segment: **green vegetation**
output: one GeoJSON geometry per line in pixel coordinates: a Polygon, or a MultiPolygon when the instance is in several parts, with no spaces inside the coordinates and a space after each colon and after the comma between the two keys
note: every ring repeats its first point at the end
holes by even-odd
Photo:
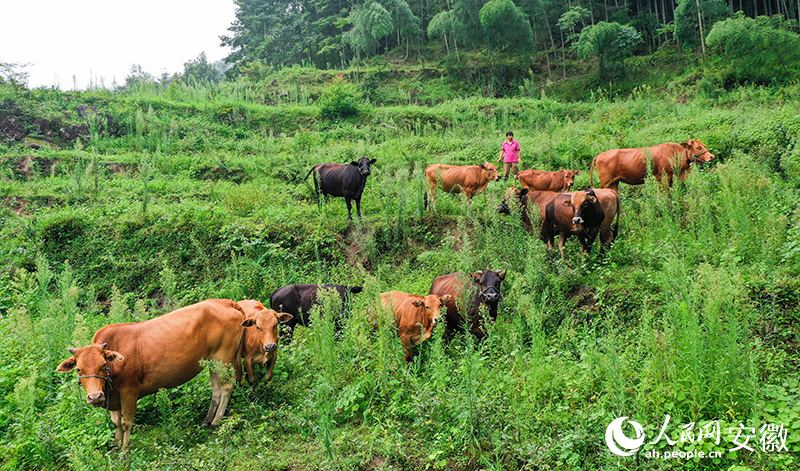
{"type": "Polygon", "coordinates": [[[795,469],[800,443],[798,354],[800,298],[800,128],[797,84],[727,88],[705,80],[694,57],[668,53],[626,63],[640,82],[600,90],[581,78],[540,88],[522,81],[511,99],[483,98],[482,72],[500,74],[515,67],[512,60],[499,60],[495,69],[483,69],[477,52],[461,53],[464,64],[450,73],[409,66],[394,72],[388,64],[338,72],[288,68],[277,72],[256,68],[236,81],[140,82],[123,92],[28,90],[15,84],[0,86],[1,118],[13,117],[41,147],[29,149],[30,141],[6,140],[0,145],[0,462],[6,469],[776,469],[795,469]],[[54,372],[70,346],[84,346],[101,325],[144,320],[206,298],[267,300],[272,290],[287,283],[331,282],[363,285],[340,340],[333,339],[336,308],[330,300],[312,314],[312,328],[299,328],[291,345],[282,345],[272,383],[237,388],[221,428],[211,431],[200,426],[211,393],[207,375],[141,400],[129,453],[110,450],[112,430],[107,411],[88,408],[74,376],[54,372]],[[425,211],[423,173],[429,163],[471,164],[494,159],[508,129],[521,141],[524,168],[582,170],[576,188],[588,188],[590,160],[603,150],[698,138],[718,157],[668,190],[650,179],[641,187],[622,186],[620,236],[604,257],[582,255],[575,240],[568,241],[565,261],[521,228],[520,220],[495,212],[505,188],[495,182],[468,207],[461,196],[439,195],[436,214],[425,211]],[[380,318],[375,328],[365,315],[381,292],[395,289],[424,295],[437,274],[507,268],[499,317],[483,343],[464,335],[446,345],[438,328],[408,367],[391,324],[380,318]],[[317,162],[349,162],[361,156],[377,158],[363,198],[364,221],[347,224],[345,204],[339,198],[318,206],[306,174],[317,162]],[[604,444],[606,426],[626,415],[642,424],[648,442],[657,436],[668,413],[670,438],[680,439],[681,425],[719,420],[722,443],[646,444],[640,457],[615,457],[604,444]],[[757,437],[749,442],[757,451],[731,451],[729,427],[784,424],[789,451],[763,453],[757,437]],[[652,451],[722,451],[721,459],[646,459],[643,452],[652,451]],[[87,136],[69,141],[58,129],[82,125],[87,136]]]}

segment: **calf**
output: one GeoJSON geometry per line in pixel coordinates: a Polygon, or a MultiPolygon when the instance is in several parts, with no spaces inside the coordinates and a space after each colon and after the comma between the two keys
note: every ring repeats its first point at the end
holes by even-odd
{"type": "MultiPolygon", "coordinates": [[[[435,210],[436,188],[441,187],[443,191],[450,193],[459,193],[464,192],[467,198],[467,202],[471,203],[472,197],[483,192],[490,181],[497,181],[501,178],[495,166],[487,161],[479,165],[458,166],[442,164],[432,164],[426,168],[425,174],[428,181],[432,209],[435,210]]],[[[427,206],[427,193],[426,195],[426,208],[427,206]]]]}
{"type": "Polygon", "coordinates": [[[523,188],[532,191],[566,192],[573,187],[575,176],[581,174],[581,171],[565,170],[562,169],[556,172],[533,170],[525,170],[518,173],[515,177],[515,184],[517,179],[523,188]]]}
{"type": "Polygon", "coordinates": [[[344,197],[348,211],[348,220],[352,220],[351,201],[356,201],[358,219],[362,218],[360,210],[361,198],[367,179],[371,172],[370,165],[374,164],[377,160],[364,157],[347,165],[331,163],[320,164],[313,167],[305,177],[304,181],[313,173],[317,197],[321,194],[325,196],[344,197]]]}
{"type": "Polygon", "coordinates": [[[553,248],[555,235],[559,234],[559,241],[558,245],[560,253],[564,258],[564,246],[567,238],[571,235],[577,235],[584,252],[588,254],[595,239],[599,232],[602,246],[601,251],[612,243],[618,232],[619,198],[616,192],[606,189],[588,189],[590,190],[559,194],[552,198],[546,205],[546,214],[542,232],[549,248],[553,248]]]}
{"type": "Polygon", "coordinates": [[[439,317],[440,308],[452,299],[450,295],[439,296],[435,295],[422,296],[409,294],[399,291],[389,291],[380,294],[382,307],[392,309],[401,342],[405,352],[405,361],[410,362],[413,358],[412,346],[419,345],[430,337],[439,317]]]}
{"type": "MultiPolygon", "coordinates": [[[[293,284],[284,286],[273,291],[270,297],[270,304],[273,309],[294,316],[284,324],[288,327],[288,340],[291,340],[293,329],[298,324],[309,325],[309,312],[313,306],[317,304],[318,290],[321,285],[314,284],[293,284]]],[[[337,328],[341,328],[340,322],[344,315],[350,294],[356,294],[364,289],[360,286],[347,286],[335,284],[324,284],[321,289],[333,289],[339,294],[341,301],[340,317],[336,320],[337,328]]]]}
{"type": "Polygon", "coordinates": [[[506,270],[500,271],[487,270],[468,274],[460,273],[453,273],[435,278],[429,291],[431,295],[445,296],[450,295],[450,299],[445,301],[446,309],[446,326],[445,335],[449,340],[456,331],[463,331],[465,323],[472,333],[482,339],[486,335],[481,325],[479,307],[486,304],[491,319],[497,319],[497,306],[502,297],[500,286],[506,275],[506,270]]]}
{"type": "MultiPolygon", "coordinates": [[[[237,375],[241,375],[240,344],[243,332],[244,315],[241,306],[230,300],[207,300],[143,322],[111,325],[103,327],[95,333],[92,344],[82,348],[68,348],[72,356],[59,364],[57,368],[59,372],[77,371],[79,380],[87,394],[87,404],[108,409],[115,428],[115,442],[124,448],[128,447],[138,399],[163,389],[176,387],[195,377],[202,369],[201,360],[213,360],[234,366],[237,375]]],[[[216,427],[223,416],[234,386],[211,368],[212,400],[204,422],[216,427]]]]}
{"type": "MultiPolygon", "coordinates": [[[[241,356],[245,366],[247,379],[250,384],[255,384],[254,364],[258,363],[264,366],[265,370],[264,381],[271,381],[278,353],[279,335],[278,324],[287,322],[292,319],[292,315],[287,313],[279,313],[271,309],[267,309],[260,301],[250,300],[242,300],[237,303],[243,308],[246,318],[241,324],[245,329],[242,342],[241,356]]],[[[241,375],[237,375],[237,382],[241,382],[241,375]]]]}

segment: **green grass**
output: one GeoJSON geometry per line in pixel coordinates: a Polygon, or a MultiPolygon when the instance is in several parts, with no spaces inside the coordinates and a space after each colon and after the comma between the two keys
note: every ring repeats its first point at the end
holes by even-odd
{"type": "MultiPolygon", "coordinates": [[[[200,86],[122,96],[98,91],[70,96],[37,90],[17,99],[20,108],[74,111],[76,103],[91,103],[115,117],[117,131],[98,131],[89,143],[33,151],[8,142],[0,147],[0,462],[7,469],[371,469],[620,469],[785,469],[793,467],[798,447],[798,331],[800,256],[797,87],[737,89],[709,99],[697,88],[680,104],[670,92],[643,87],[625,97],[569,102],[546,97],[514,99],[436,97],[435,106],[412,100],[384,106],[362,99],[357,116],[333,122],[322,118],[311,96],[288,103],[259,103],[256,84],[238,83],[215,90],[200,86]],[[54,372],[70,346],[84,346],[97,329],[110,323],[140,321],[206,298],[256,299],[266,302],[273,288],[302,281],[362,285],[340,340],[333,340],[332,306],[314,311],[312,328],[300,328],[291,345],[282,345],[272,383],[237,388],[222,428],[210,432],[199,425],[211,394],[206,372],[185,385],[141,399],[129,453],[111,452],[112,430],[107,412],[86,407],[74,376],[54,372]],[[522,144],[523,168],[583,170],[576,188],[588,188],[590,159],[604,150],[700,138],[718,158],[667,191],[651,178],[640,187],[622,186],[620,236],[605,256],[581,254],[576,240],[569,239],[564,260],[522,229],[519,221],[494,211],[506,188],[494,182],[468,206],[461,195],[438,194],[435,214],[423,208],[424,168],[431,163],[471,164],[495,160],[505,132],[511,128],[522,144]],[[396,335],[384,322],[374,329],[366,315],[384,290],[426,294],[435,275],[486,269],[508,269],[500,315],[483,343],[465,335],[445,344],[439,328],[408,367],[396,335]],[[723,427],[781,422],[789,428],[789,452],[727,454],[721,460],[667,461],[615,457],[603,444],[605,427],[624,414],[643,424],[647,437],[655,437],[668,413],[675,439],[682,424],[719,420],[723,427]],[[318,162],[348,162],[364,155],[377,160],[363,197],[364,221],[348,224],[343,200],[317,202],[305,173],[318,162]],[[36,157],[28,172],[19,168],[26,155],[36,157]]],[[[286,70],[278,81],[309,87],[300,70],[286,70]]]]}

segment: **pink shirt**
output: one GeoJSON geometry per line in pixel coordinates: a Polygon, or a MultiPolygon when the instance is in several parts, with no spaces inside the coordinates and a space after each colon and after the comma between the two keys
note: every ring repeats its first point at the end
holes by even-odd
{"type": "Polygon", "coordinates": [[[520,149],[519,141],[513,140],[509,143],[507,140],[502,143],[502,149],[504,153],[504,162],[518,162],[518,152],[520,149]]]}

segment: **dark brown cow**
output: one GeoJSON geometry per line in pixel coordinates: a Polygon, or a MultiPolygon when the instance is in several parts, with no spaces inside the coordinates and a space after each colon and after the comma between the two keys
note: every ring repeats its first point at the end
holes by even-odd
{"type": "Polygon", "coordinates": [[[450,193],[465,193],[468,203],[471,203],[472,197],[483,192],[490,181],[497,181],[501,178],[495,166],[487,161],[479,165],[458,166],[442,164],[433,164],[428,166],[425,171],[428,182],[432,209],[435,210],[436,188],[441,187],[443,191],[450,193]]]}
{"type": "Polygon", "coordinates": [[[315,189],[319,198],[320,193],[325,196],[344,197],[348,211],[348,220],[352,220],[351,207],[351,200],[356,202],[357,213],[358,219],[362,218],[360,210],[361,197],[365,187],[367,178],[371,173],[370,165],[374,164],[377,160],[364,157],[347,165],[328,163],[320,164],[313,167],[305,177],[304,182],[310,174],[314,174],[315,189]]]}
{"type": "MultiPolygon", "coordinates": [[[[271,309],[267,309],[261,302],[253,300],[242,300],[237,303],[243,308],[246,318],[242,323],[245,328],[243,339],[241,356],[245,366],[247,379],[252,385],[255,381],[255,376],[253,368],[255,363],[263,365],[265,369],[265,381],[271,380],[278,353],[279,335],[278,324],[291,320],[293,316],[287,313],[279,313],[271,309]]],[[[237,377],[237,381],[241,381],[241,377],[237,377]]]]}
{"type": "Polygon", "coordinates": [[[661,183],[663,174],[667,176],[667,185],[672,186],[674,170],[679,169],[679,179],[684,180],[688,174],[692,161],[701,164],[707,162],[715,158],[699,140],[689,140],[680,144],[674,143],[666,143],[647,148],[613,149],[600,154],[592,160],[590,175],[590,182],[593,187],[593,173],[596,164],[601,188],[610,188],[617,192],[619,182],[635,185],[644,183],[647,170],[646,158],[652,161],[652,170],[657,180],[661,183]]]}
{"type": "MultiPolygon", "coordinates": [[[[108,409],[115,427],[115,443],[121,442],[124,449],[128,447],[138,399],[164,388],[173,388],[190,380],[202,370],[201,360],[213,360],[234,366],[237,374],[241,374],[240,343],[244,330],[241,324],[245,317],[240,306],[231,300],[206,300],[144,322],[108,325],[95,332],[92,345],[67,349],[74,355],[56,367],[59,372],[77,371],[80,382],[87,393],[86,400],[89,405],[108,409]]],[[[234,385],[212,369],[210,373],[212,386],[212,401],[204,422],[217,427],[225,411],[234,385]]]]}
{"type": "Polygon", "coordinates": [[[497,307],[502,296],[500,286],[506,275],[506,270],[500,271],[487,270],[473,273],[453,273],[435,278],[430,289],[429,294],[441,296],[451,295],[451,299],[446,302],[446,328],[445,335],[448,339],[452,338],[454,332],[464,330],[463,326],[466,324],[469,331],[482,339],[486,334],[481,325],[479,311],[480,305],[486,305],[491,319],[497,319],[497,307]]]}
{"type": "Polygon", "coordinates": [[[519,211],[522,221],[523,228],[530,233],[534,233],[534,224],[530,219],[537,207],[539,216],[537,222],[541,234],[541,224],[545,219],[545,208],[547,203],[555,196],[559,194],[558,192],[542,191],[530,191],[526,189],[521,190],[515,187],[512,187],[507,190],[501,203],[497,208],[498,212],[505,214],[511,214],[513,206],[515,211],[519,211]]]}
{"type": "Polygon", "coordinates": [[[565,170],[562,169],[556,172],[533,170],[525,170],[518,173],[515,177],[515,185],[517,178],[523,189],[527,189],[530,191],[542,191],[565,192],[573,187],[575,176],[581,174],[581,171],[565,170]]]}
{"type": "Polygon", "coordinates": [[[275,310],[291,314],[294,317],[285,324],[288,329],[287,334],[287,340],[291,340],[293,331],[297,324],[309,325],[309,312],[313,306],[317,304],[318,292],[320,287],[325,290],[330,289],[335,290],[339,295],[342,303],[339,317],[336,318],[336,326],[339,330],[351,294],[356,294],[364,289],[360,286],[349,286],[334,284],[319,285],[315,284],[292,284],[278,288],[271,293],[270,300],[271,307],[275,310]]]}
{"type": "Polygon", "coordinates": [[[542,233],[549,247],[553,249],[555,234],[559,235],[558,249],[564,258],[564,246],[567,238],[571,235],[577,235],[584,253],[588,253],[599,232],[603,249],[612,243],[618,232],[619,202],[619,197],[615,191],[608,189],[590,189],[571,193],[564,193],[556,195],[546,205],[546,218],[543,225],[542,233]],[[611,227],[616,219],[615,226],[611,227]]]}
{"type": "Polygon", "coordinates": [[[381,307],[392,309],[401,342],[405,351],[405,358],[408,363],[413,359],[413,353],[412,346],[419,345],[430,337],[440,315],[440,307],[450,301],[451,296],[445,295],[440,297],[435,295],[422,296],[409,294],[399,291],[381,292],[381,307]]]}

